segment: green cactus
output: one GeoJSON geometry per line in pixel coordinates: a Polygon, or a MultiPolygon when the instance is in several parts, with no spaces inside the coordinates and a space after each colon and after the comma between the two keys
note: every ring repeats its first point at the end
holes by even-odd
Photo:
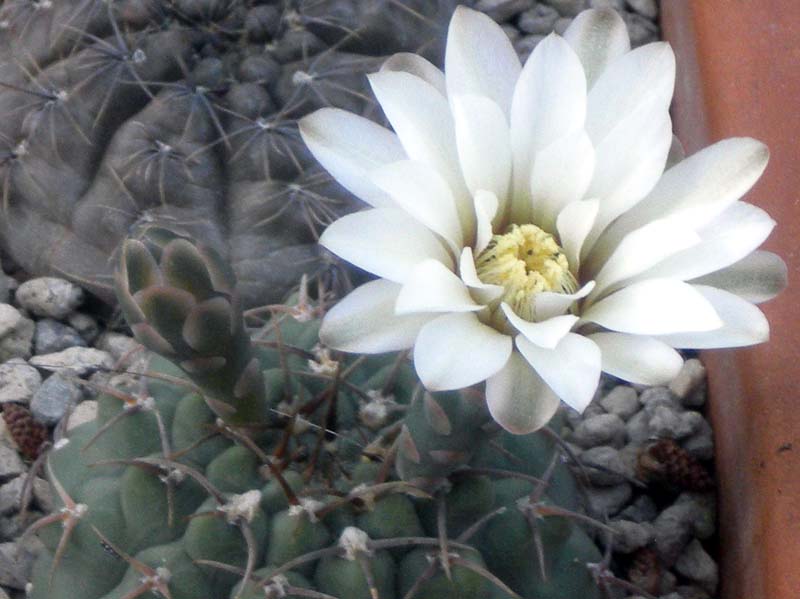
{"type": "Polygon", "coordinates": [[[203,599],[298,597],[353,599],[476,599],[576,597],[601,598],[591,564],[603,563],[599,552],[578,521],[576,488],[551,436],[537,434],[519,438],[497,430],[477,392],[429,394],[420,389],[405,355],[344,357],[318,346],[317,336],[325,295],[313,302],[303,288],[290,304],[271,306],[272,316],[255,329],[247,330],[231,270],[213,250],[162,228],[149,228],[141,239],[126,241],[116,279],[120,302],[137,338],[156,353],[137,382],[101,390],[98,418],[73,430],[48,456],[46,470],[58,500],[58,509],[32,526],[47,548],[35,564],[30,599],[126,599],[136,597],[203,599]]]}
{"type": "Polygon", "coordinates": [[[28,274],[66,276],[107,301],[114,301],[109,257],[130,232],[152,225],[177,226],[206,241],[234,266],[245,307],[281,301],[302,275],[331,275],[332,261],[315,243],[323,227],[358,204],[314,164],[297,133],[295,120],[321,105],[334,104],[373,117],[377,111],[367,92],[366,73],[376,70],[384,54],[401,50],[439,52],[455,0],[179,0],[28,0],[2,3],[0,17],[0,245],[28,274]]]}

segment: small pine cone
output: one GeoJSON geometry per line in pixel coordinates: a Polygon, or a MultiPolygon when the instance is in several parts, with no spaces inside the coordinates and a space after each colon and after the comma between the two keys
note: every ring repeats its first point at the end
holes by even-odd
{"type": "Polygon", "coordinates": [[[705,492],[713,489],[714,483],[705,467],[697,460],[672,439],[661,439],[644,448],[639,456],[637,465],[639,477],[646,481],[658,481],[681,490],[700,492],[705,492]]]}
{"type": "Polygon", "coordinates": [[[663,573],[663,567],[655,550],[648,547],[642,547],[633,554],[632,559],[627,571],[628,580],[638,588],[652,595],[658,595],[660,590],[663,573]]]}
{"type": "Polygon", "coordinates": [[[32,460],[37,458],[43,444],[48,440],[48,431],[44,425],[35,420],[30,410],[21,405],[13,403],[4,404],[2,415],[11,436],[18,446],[23,456],[32,460]]]}

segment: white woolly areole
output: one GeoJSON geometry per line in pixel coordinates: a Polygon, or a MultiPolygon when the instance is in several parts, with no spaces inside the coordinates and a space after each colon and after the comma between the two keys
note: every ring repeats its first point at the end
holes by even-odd
{"type": "Polygon", "coordinates": [[[162,583],[168,583],[171,578],[171,572],[165,567],[159,567],[155,569],[155,575],[151,576],[145,576],[141,578],[141,582],[146,585],[152,587],[156,587],[162,583]]]}
{"type": "Polygon", "coordinates": [[[366,508],[371,511],[374,507],[376,498],[375,493],[370,491],[370,487],[365,483],[361,483],[353,487],[350,493],[350,497],[358,497],[364,504],[366,508]]]}
{"type": "Polygon", "coordinates": [[[372,554],[367,545],[370,540],[366,532],[356,527],[350,526],[344,529],[341,534],[338,543],[341,548],[345,551],[344,557],[353,562],[359,554],[366,555],[372,554]]]}
{"type": "Polygon", "coordinates": [[[320,344],[316,344],[311,350],[315,360],[308,360],[308,366],[311,371],[317,374],[323,374],[329,376],[334,376],[338,370],[339,362],[332,359],[330,349],[320,344]]]}
{"type": "MultiPolygon", "coordinates": [[[[66,514],[70,517],[74,519],[78,520],[84,517],[88,511],[88,505],[81,503],[77,503],[72,508],[68,507],[64,507],[60,509],[61,513],[66,514]]],[[[62,525],[66,526],[68,521],[64,520],[62,525]]]]}
{"type": "Polygon", "coordinates": [[[287,589],[289,585],[288,578],[284,575],[278,575],[263,586],[264,594],[266,599],[280,599],[287,596],[287,589]]]}
{"type": "Polygon", "coordinates": [[[289,515],[295,517],[305,513],[311,522],[319,521],[316,515],[316,512],[324,507],[324,503],[310,498],[301,498],[297,505],[290,506],[288,511],[289,515]]]}
{"type": "Polygon", "coordinates": [[[55,450],[59,450],[67,446],[70,442],[71,441],[67,438],[65,437],[60,439],[55,443],[53,447],[55,450]]]}
{"type": "Polygon", "coordinates": [[[240,519],[242,519],[249,523],[252,522],[255,517],[262,495],[259,490],[252,490],[242,494],[233,496],[231,500],[220,508],[226,515],[226,519],[229,523],[233,523],[240,519]]]}
{"type": "Polygon", "coordinates": [[[372,430],[378,430],[387,424],[389,416],[392,410],[396,405],[393,395],[384,396],[379,390],[367,390],[366,394],[370,399],[369,401],[360,405],[359,410],[359,418],[362,423],[372,430]]]}

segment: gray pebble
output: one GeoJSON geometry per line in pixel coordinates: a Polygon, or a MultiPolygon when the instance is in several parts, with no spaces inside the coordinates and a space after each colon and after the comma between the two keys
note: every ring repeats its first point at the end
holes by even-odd
{"type": "Polygon", "coordinates": [[[96,418],[98,409],[98,402],[93,400],[86,400],[78,404],[70,414],[67,424],[67,431],[70,431],[80,425],[93,420],[96,418]]]}
{"type": "Polygon", "coordinates": [[[660,513],[653,523],[654,527],[655,548],[666,565],[671,566],[679,556],[692,536],[693,522],[695,515],[693,506],[685,504],[673,504],[660,513]]]}
{"type": "Polygon", "coordinates": [[[625,9],[625,0],[589,0],[589,6],[592,8],[612,8],[622,13],[625,9]]]}
{"type": "Polygon", "coordinates": [[[640,495],[628,506],[619,514],[620,518],[636,522],[651,522],[658,516],[658,509],[654,501],[648,495],[640,495]]]}
{"type": "Polygon", "coordinates": [[[511,24],[506,23],[501,25],[501,27],[506,34],[509,40],[513,42],[520,38],[521,34],[519,29],[511,24]]]}
{"type": "Polygon", "coordinates": [[[16,450],[10,447],[4,443],[0,442],[0,479],[5,481],[15,477],[26,472],[25,466],[16,450]]]}
{"type": "MultiPolygon", "coordinates": [[[[13,540],[19,538],[31,524],[44,515],[40,512],[35,510],[29,510],[23,519],[21,512],[7,517],[0,517],[0,542],[13,540]]],[[[3,599],[3,595],[0,593],[0,599],[3,599]]]]}
{"type": "Polygon", "coordinates": [[[692,532],[694,536],[702,540],[710,538],[716,531],[716,501],[713,493],[705,493],[683,492],[676,500],[674,505],[681,506],[687,506],[692,516],[691,520],[692,532]]]}
{"type": "Polygon", "coordinates": [[[677,376],[669,383],[669,389],[680,401],[683,406],[691,408],[694,407],[700,407],[705,404],[706,396],[705,389],[706,369],[698,359],[693,358],[685,361],[677,376]]]}
{"type": "Polygon", "coordinates": [[[536,0],[479,0],[475,5],[475,9],[485,13],[497,22],[503,22],[507,21],[516,15],[531,8],[536,0]]]}
{"type": "Polygon", "coordinates": [[[678,578],[671,572],[668,570],[661,575],[661,583],[658,587],[658,594],[662,597],[676,599],[680,599],[675,597],[675,590],[678,585],[678,578]]]}
{"type": "Polygon", "coordinates": [[[35,326],[33,321],[27,318],[18,310],[9,304],[0,304],[0,362],[4,362],[12,358],[21,358],[26,359],[31,356],[31,349],[35,326]]]}
{"type": "Polygon", "coordinates": [[[127,363],[144,353],[142,345],[132,337],[119,333],[109,331],[104,333],[98,337],[95,343],[95,348],[108,352],[115,362],[122,362],[124,359],[127,363]]]}
{"type": "Polygon", "coordinates": [[[703,589],[694,585],[681,585],[676,588],[676,591],[681,598],[682,599],[711,599],[711,596],[703,589]]]}
{"type": "Polygon", "coordinates": [[[88,344],[92,344],[100,333],[101,329],[97,321],[92,317],[87,314],[79,312],[73,312],[67,319],[68,324],[80,334],[86,342],[88,344]]]}
{"type": "Polygon", "coordinates": [[[575,429],[569,440],[574,443],[585,448],[601,445],[611,445],[617,447],[621,447],[625,439],[625,423],[617,416],[613,414],[599,414],[588,418],[579,423],[575,429]]]}
{"type": "Polygon", "coordinates": [[[608,413],[618,415],[621,419],[626,420],[635,414],[638,410],[640,406],[637,393],[632,387],[625,385],[619,385],[614,388],[600,400],[600,404],[608,413]]]}
{"type": "Polygon", "coordinates": [[[47,370],[58,371],[69,370],[80,377],[100,368],[113,368],[113,359],[109,353],[95,348],[72,347],[55,353],[36,356],[30,359],[29,364],[47,370]]]}
{"type": "Polygon", "coordinates": [[[710,594],[715,595],[719,581],[717,564],[714,561],[704,549],[698,540],[694,539],[688,545],[683,553],[675,563],[675,568],[676,572],[699,585],[710,594]]]}
{"type": "Polygon", "coordinates": [[[0,365],[0,403],[13,402],[28,403],[35,392],[42,383],[42,377],[37,369],[29,365],[22,358],[14,358],[0,365]]]}
{"type": "Polygon", "coordinates": [[[519,29],[524,32],[530,34],[546,35],[553,31],[554,25],[560,16],[557,10],[550,6],[539,4],[533,8],[528,10],[521,14],[517,22],[519,29]]]}
{"type": "Polygon", "coordinates": [[[86,342],[75,329],[62,323],[50,318],[46,318],[36,322],[35,326],[34,341],[34,345],[35,353],[40,354],[54,353],[73,346],[87,346],[86,342]]]}
{"type": "Polygon", "coordinates": [[[22,547],[17,542],[10,542],[6,543],[0,543],[0,584],[6,587],[19,590],[24,590],[30,578],[31,571],[35,557],[34,553],[22,547]]]}
{"type": "Polygon", "coordinates": [[[557,20],[554,26],[554,32],[559,35],[563,35],[568,28],[572,22],[572,18],[563,17],[557,20]]]}
{"type": "Polygon", "coordinates": [[[586,492],[588,503],[588,511],[596,517],[601,518],[607,516],[614,516],[623,509],[632,496],[632,487],[628,482],[611,487],[589,488],[586,492]]]}
{"type": "Polygon", "coordinates": [[[36,477],[33,482],[32,488],[33,492],[33,497],[39,508],[46,512],[53,512],[56,508],[56,503],[52,487],[46,480],[36,477]]]}
{"type": "Polygon", "coordinates": [[[690,436],[682,441],[681,445],[688,453],[699,460],[706,461],[713,459],[714,453],[713,431],[709,423],[704,418],[694,433],[690,436]]]}
{"type": "Polygon", "coordinates": [[[678,438],[681,439],[688,437],[692,435],[699,430],[705,421],[705,419],[702,414],[696,411],[690,410],[680,414],[681,422],[681,430],[678,438]]]}
{"type": "Polygon", "coordinates": [[[587,7],[586,0],[544,0],[544,2],[557,10],[561,15],[569,17],[574,17],[587,7]]]}
{"type": "Polygon", "coordinates": [[[18,511],[25,482],[25,476],[19,476],[0,486],[0,515],[5,516],[18,511]]]}
{"type": "Polygon", "coordinates": [[[633,415],[625,424],[626,431],[629,441],[640,443],[649,439],[650,435],[649,422],[650,418],[646,412],[642,410],[633,415]]]}
{"type": "Polygon", "coordinates": [[[8,276],[0,270],[0,303],[9,303],[11,296],[11,291],[16,288],[16,282],[13,278],[8,276]]]}
{"type": "Polygon", "coordinates": [[[654,536],[653,526],[648,523],[639,523],[627,520],[617,520],[610,523],[610,526],[614,529],[616,533],[613,537],[612,546],[613,550],[618,553],[628,554],[648,545],[653,540],[654,536]]]}
{"type": "Polygon", "coordinates": [[[625,481],[625,476],[621,473],[625,470],[618,450],[609,446],[598,446],[585,450],[580,456],[580,460],[584,467],[590,481],[594,484],[602,486],[609,486],[618,484],[625,481]]]}
{"type": "Polygon", "coordinates": [[[537,45],[546,37],[542,35],[527,35],[520,38],[514,42],[514,47],[522,63],[525,63],[537,45]]]}
{"type": "Polygon", "coordinates": [[[84,295],[82,289],[76,285],[66,280],[53,277],[39,277],[26,281],[20,285],[15,295],[16,301],[23,307],[31,313],[38,316],[59,319],[65,318],[82,303],[84,295]]]}
{"type": "Polygon", "coordinates": [[[684,422],[681,415],[672,408],[665,406],[656,406],[649,420],[648,425],[651,435],[658,438],[680,439],[689,435],[693,431],[684,422]]]}
{"type": "Polygon", "coordinates": [[[77,405],[82,397],[81,387],[67,376],[60,373],[55,373],[44,381],[31,400],[30,409],[36,419],[47,425],[56,425],[70,409],[77,405]]]}
{"type": "Polygon", "coordinates": [[[621,472],[631,478],[639,478],[638,473],[638,461],[642,450],[643,444],[638,442],[630,442],[621,449],[619,450],[618,455],[622,469],[621,472]]]}
{"type": "Polygon", "coordinates": [[[658,6],[656,0],[627,0],[627,3],[635,12],[644,17],[651,20],[655,20],[658,16],[658,6]]]}
{"type": "Polygon", "coordinates": [[[633,48],[658,40],[658,27],[655,23],[640,15],[633,13],[623,13],[623,18],[626,23],[631,42],[633,48]]]}
{"type": "Polygon", "coordinates": [[[646,388],[639,396],[639,400],[646,410],[652,410],[659,406],[666,406],[675,409],[680,409],[680,404],[677,399],[670,391],[667,387],[659,386],[646,388]]]}

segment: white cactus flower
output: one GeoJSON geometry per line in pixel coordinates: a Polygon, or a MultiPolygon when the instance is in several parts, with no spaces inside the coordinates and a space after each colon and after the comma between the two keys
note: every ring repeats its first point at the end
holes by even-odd
{"type": "Polygon", "coordinates": [[[415,367],[424,385],[432,391],[458,389],[486,381],[486,399],[493,418],[510,432],[527,433],[544,425],[556,410],[559,398],[580,411],[591,401],[602,370],[634,383],[661,384],[675,377],[683,361],[676,349],[742,346],[767,340],[768,322],[754,303],[771,298],[785,285],[786,267],[776,255],[756,250],[776,224],[763,210],[738,200],[760,176],[768,161],[767,147],[751,138],[724,139],[682,161],[668,111],[674,87],[675,59],[668,43],[654,43],[632,50],[623,20],[612,10],[589,10],[578,16],[562,37],[554,34],[541,41],[523,67],[503,30],[486,15],[461,7],[456,10],[449,27],[444,73],[417,54],[396,54],[368,79],[393,131],[338,108],[324,108],[300,121],[300,131],[311,152],[336,180],[373,208],[341,218],[326,229],[319,243],[337,255],[379,277],[355,290],[327,313],[320,334],[325,345],[348,352],[373,353],[413,348],[415,367]]]}

